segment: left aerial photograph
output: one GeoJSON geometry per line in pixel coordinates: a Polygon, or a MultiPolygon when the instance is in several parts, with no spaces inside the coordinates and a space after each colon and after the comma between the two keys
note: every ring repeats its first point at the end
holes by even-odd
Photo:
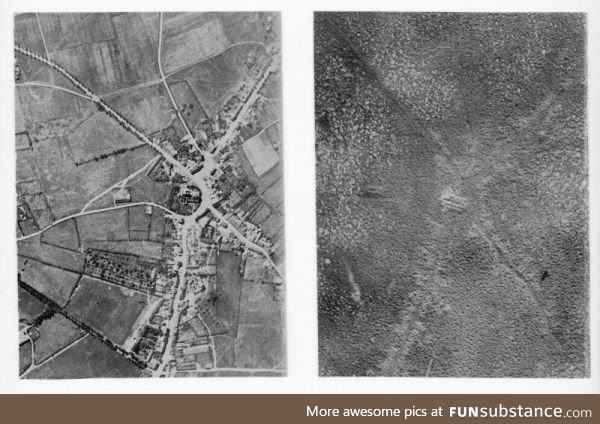
{"type": "Polygon", "coordinates": [[[138,377],[284,376],[286,371],[283,169],[280,14],[271,12],[207,13],[29,13],[14,15],[14,44],[17,241],[20,378],[55,379],[138,377]]]}

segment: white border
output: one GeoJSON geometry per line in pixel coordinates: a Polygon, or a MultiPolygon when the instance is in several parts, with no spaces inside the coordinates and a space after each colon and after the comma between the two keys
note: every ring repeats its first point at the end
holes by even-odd
{"type": "Polygon", "coordinates": [[[12,0],[0,2],[1,54],[0,128],[3,134],[0,150],[0,198],[9,199],[1,212],[4,224],[0,228],[0,247],[3,279],[0,283],[0,392],[9,393],[600,393],[600,349],[599,340],[600,290],[598,286],[599,243],[598,212],[600,208],[597,167],[590,165],[590,257],[592,378],[586,379],[542,379],[372,378],[318,378],[315,209],[315,163],[314,154],[312,17],[314,10],[446,11],[571,11],[588,13],[589,106],[588,111],[589,139],[589,164],[600,164],[599,126],[594,117],[600,116],[599,94],[600,90],[600,3],[591,0],[533,1],[517,0],[489,2],[458,0],[451,1],[311,0],[296,2],[222,0],[208,8],[206,3],[195,0],[105,0],[101,2],[76,0],[12,0]],[[287,294],[288,378],[103,379],[58,381],[20,381],[16,374],[18,359],[18,321],[15,278],[16,274],[14,185],[15,181],[13,61],[13,13],[31,11],[119,11],[188,10],[273,10],[282,11],[283,57],[284,134],[287,294]]]}

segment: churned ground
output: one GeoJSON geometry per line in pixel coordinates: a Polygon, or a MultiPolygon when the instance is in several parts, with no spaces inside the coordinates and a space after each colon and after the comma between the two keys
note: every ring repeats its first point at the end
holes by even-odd
{"type": "Polygon", "coordinates": [[[492,377],[581,377],[589,374],[585,25],[584,15],[560,14],[316,13],[315,18],[315,90],[319,272],[319,358],[321,375],[451,376],[492,377]]]}

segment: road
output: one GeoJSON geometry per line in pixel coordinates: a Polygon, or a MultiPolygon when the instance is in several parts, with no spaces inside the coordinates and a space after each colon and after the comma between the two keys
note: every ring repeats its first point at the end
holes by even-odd
{"type": "Polygon", "coordinates": [[[60,349],[49,356],[39,363],[35,363],[35,359],[34,344],[33,340],[31,340],[31,351],[32,361],[30,367],[22,373],[19,377],[24,378],[30,373],[34,370],[42,366],[46,363],[58,356],[80,342],[86,337],[88,337],[88,334],[85,334],[60,349]]]}
{"type": "MultiPolygon", "coordinates": [[[[157,59],[160,76],[163,84],[167,92],[172,104],[175,111],[180,121],[186,132],[189,137],[194,138],[185,121],[182,116],[176,103],[166,79],[164,72],[163,72],[161,56],[163,32],[163,14],[161,11],[159,14],[159,33],[157,55],[157,59]]],[[[194,147],[199,150],[198,146],[194,142],[194,147]]]]}
{"type": "Polygon", "coordinates": [[[48,57],[49,59],[49,53],[45,37],[41,24],[38,13],[35,13],[37,23],[40,33],[44,48],[44,50],[47,58],[48,57]]]}
{"type": "Polygon", "coordinates": [[[165,349],[158,368],[153,372],[153,376],[168,375],[170,371],[168,368],[171,361],[175,359],[173,354],[176,337],[185,299],[181,298],[186,285],[186,276],[189,259],[187,239],[188,228],[184,225],[182,232],[182,266],[180,267],[175,294],[173,300],[173,314],[170,318],[167,326],[169,335],[165,349]]]}
{"type": "Polygon", "coordinates": [[[67,216],[56,221],[47,227],[34,233],[33,233],[17,238],[17,241],[21,241],[38,236],[49,229],[64,222],[77,217],[110,211],[125,208],[139,206],[151,206],[159,208],[171,215],[181,218],[185,217],[183,215],[179,215],[161,205],[155,203],[149,202],[135,202],[133,203],[126,203],[118,205],[111,207],[99,209],[88,211],[83,211],[67,216]]]}
{"type": "Polygon", "coordinates": [[[217,156],[224,148],[228,146],[231,141],[234,137],[239,126],[245,117],[248,110],[259,98],[259,92],[262,88],[270,75],[275,69],[275,64],[271,61],[263,72],[261,77],[249,96],[247,98],[243,105],[238,112],[234,120],[222,138],[217,141],[217,149],[215,152],[214,156],[217,156]]]}
{"type": "Polygon", "coordinates": [[[26,86],[35,87],[42,87],[54,90],[58,90],[77,96],[86,100],[93,101],[91,97],[60,86],[58,86],[46,83],[34,81],[35,82],[16,83],[15,86],[20,87],[28,87],[26,86]]]}

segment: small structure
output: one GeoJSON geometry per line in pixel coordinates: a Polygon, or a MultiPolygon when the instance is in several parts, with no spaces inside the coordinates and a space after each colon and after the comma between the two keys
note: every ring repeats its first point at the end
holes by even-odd
{"type": "Polygon", "coordinates": [[[127,203],[131,202],[131,195],[128,187],[122,187],[113,195],[115,204],[120,204],[127,203]]]}

